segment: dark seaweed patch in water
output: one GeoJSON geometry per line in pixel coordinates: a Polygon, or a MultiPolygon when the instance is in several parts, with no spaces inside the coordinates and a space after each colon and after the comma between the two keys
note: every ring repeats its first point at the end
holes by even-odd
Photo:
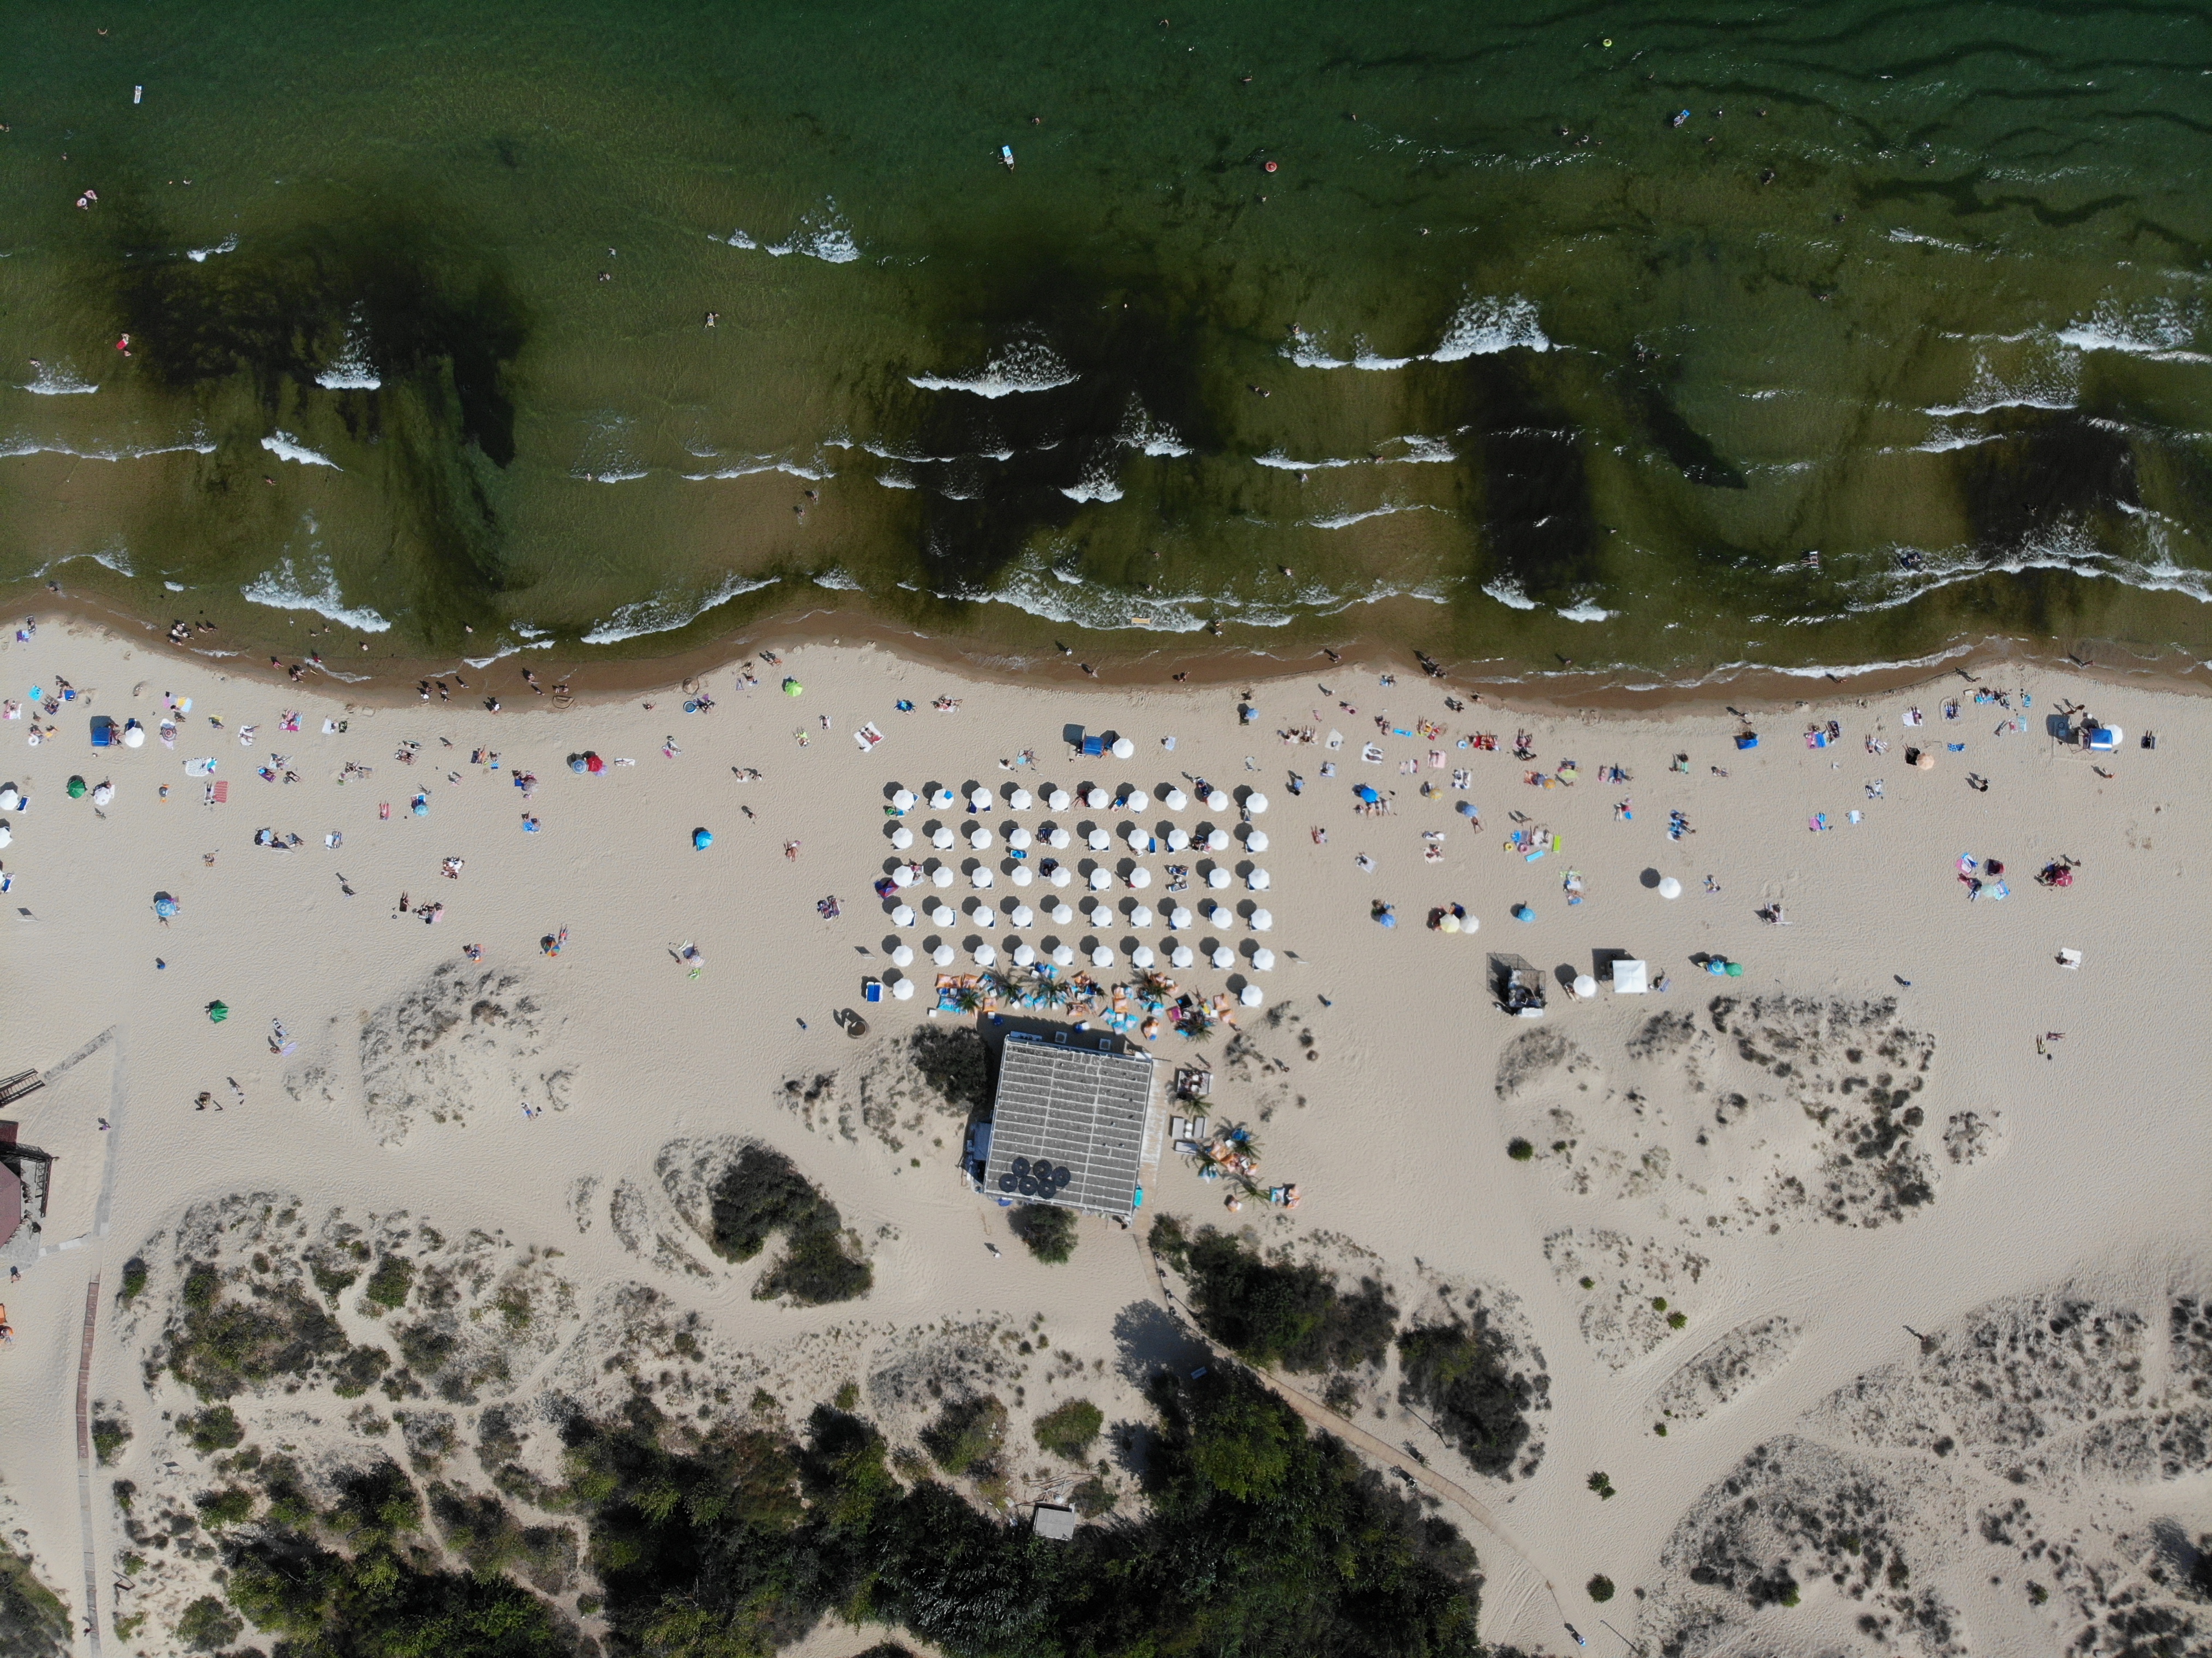
{"type": "Polygon", "coordinates": [[[918,550],[929,583],[957,590],[984,587],[1028,548],[1038,532],[1068,526],[1084,505],[1066,493],[1088,480],[1118,477],[1131,451],[1121,440],[1137,411],[1197,453],[1218,447],[1218,427],[1200,383],[1199,365],[1219,350],[1219,341],[1199,310],[1150,283],[1122,289],[1052,269],[976,307],[987,318],[961,330],[973,343],[948,354],[941,378],[959,378],[1027,349],[1048,349],[1073,378],[1066,385],[989,398],[963,390],[902,389],[884,416],[895,452],[921,458],[908,464],[918,483],[918,550]]]}
{"type": "Polygon", "coordinates": [[[1992,422],[2002,436],[1960,451],[1960,488],[1978,546],[1996,555],[2009,554],[2030,539],[2059,526],[2094,520],[2140,504],[2132,448],[2124,433],[2075,410],[2004,410],[1992,422]]]}
{"type": "Polygon", "coordinates": [[[1708,487],[1742,489],[1748,486],[1744,475],[1723,457],[1710,440],[1689,423],[1659,384],[1647,380],[1625,387],[1629,404],[1639,415],[1654,445],[1692,483],[1708,487]]]}
{"type": "Polygon", "coordinates": [[[1468,416],[1481,495],[1484,541],[1498,571],[1510,577],[1526,596],[1545,604],[1571,602],[1577,587],[1595,581],[1601,574],[1597,531],[1580,438],[1572,422],[1544,398],[1534,382],[1534,369],[1522,352],[1470,358],[1466,369],[1468,416]]]}

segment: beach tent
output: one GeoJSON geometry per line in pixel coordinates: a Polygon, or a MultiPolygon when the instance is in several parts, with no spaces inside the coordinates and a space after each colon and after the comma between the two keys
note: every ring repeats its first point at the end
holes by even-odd
{"type": "Polygon", "coordinates": [[[1613,991],[1619,994],[1645,994],[1649,990],[1647,963],[1642,960],[1616,957],[1611,965],[1613,991]]]}
{"type": "Polygon", "coordinates": [[[2086,731],[2084,739],[2087,747],[2094,752],[2117,752],[2125,735],[2120,727],[2100,725],[2090,727],[2086,731]]]}

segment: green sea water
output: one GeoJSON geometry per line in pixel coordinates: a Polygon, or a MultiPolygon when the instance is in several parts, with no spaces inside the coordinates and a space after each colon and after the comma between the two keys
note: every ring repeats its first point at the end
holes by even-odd
{"type": "Polygon", "coordinates": [[[549,663],[687,651],[776,615],[854,610],[985,653],[1128,652],[1200,635],[1285,653],[1361,633],[1509,671],[1602,667],[1679,680],[1741,661],[1798,666],[1912,659],[1990,635],[2212,655],[2212,9],[2150,3],[1580,6],[1085,3],[635,5],[130,2],[11,8],[0,76],[0,582],[22,598],[51,580],[154,619],[212,619],[225,648],[342,644],[359,663],[539,648],[549,663]]]}

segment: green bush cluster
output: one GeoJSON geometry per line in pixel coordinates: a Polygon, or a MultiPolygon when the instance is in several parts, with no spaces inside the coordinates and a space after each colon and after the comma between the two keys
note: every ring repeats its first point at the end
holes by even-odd
{"type": "Polygon", "coordinates": [[[708,1244],[726,1259],[744,1262],[760,1254],[773,1234],[781,1231],[787,1239],[786,1254],[757,1282],[753,1294],[761,1300],[786,1295],[799,1304],[822,1304],[855,1298],[872,1287],[872,1270],[847,1242],[837,1207],[803,1176],[787,1157],[767,1147],[752,1144],[743,1148],[712,1188],[709,1206],[708,1244]]]}
{"type": "Polygon", "coordinates": [[[377,1308],[396,1309],[404,1305],[410,1292],[416,1271],[415,1264],[410,1259],[388,1254],[380,1260],[364,1288],[364,1298],[377,1308]]]}
{"type": "Polygon", "coordinates": [[[1401,1376],[1401,1400],[1425,1407],[1440,1432],[1458,1447],[1471,1466],[1486,1475],[1505,1474],[1530,1436],[1529,1412],[1534,1391],[1527,1376],[1510,1371],[1492,1344],[1457,1321],[1449,1325],[1416,1327],[1398,1337],[1401,1376]]]}
{"type": "Polygon", "coordinates": [[[1070,1461],[1082,1462],[1103,1425],[1103,1412],[1089,1400],[1079,1399],[1067,1401],[1034,1422],[1033,1431],[1037,1442],[1043,1448],[1070,1461]]]}
{"type": "Polygon", "coordinates": [[[1607,1577],[1601,1574],[1592,1576],[1586,1586],[1587,1594],[1594,1602],[1601,1604],[1611,1600],[1615,1593],[1615,1584],[1607,1577]]]}
{"type": "Polygon", "coordinates": [[[944,1472],[957,1476],[978,1473],[995,1458],[1004,1444],[1008,1417],[1005,1406],[994,1396],[986,1395],[949,1402],[921,1436],[924,1447],[944,1472]]]}
{"type": "Polygon", "coordinates": [[[350,1347],[341,1327],[325,1308],[292,1287],[257,1283],[233,1291],[212,1266],[200,1263],[188,1272],[166,1337],[166,1363],[176,1378],[205,1400],[221,1400],[283,1377],[307,1378],[325,1364],[341,1359],[350,1347]]]}
{"type": "Polygon", "coordinates": [[[229,1405],[216,1405],[196,1414],[185,1414],[176,1418],[175,1426],[194,1449],[204,1455],[233,1448],[245,1439],[245,1430],[229,1405]]]}
{"type": "Polygon", "coordinates": [[[1396,1309],[1375,1280],[1363,1278],[1355,1292],[1340,1292],[1333,1276],[1311,1265],[1269,1260],[1237,1237],[1208,1226],[1189,1239],[1176,1226],[1161,1248],[1165,1218],[1152,1231],[1154,1248],[1177,1263],[1193,1284],[1192,1309],[1207,1333],[1250,1362],[1305,1373],[1382,1362],[1394,1333],[1396,1309]]]}
{"type": "Polygon", "coordinates": [[[1062,1264],[1070,1259],[1077,1242],[1077,1218],[1074,1211],[1055,1204],[1036,1205],[1018,1205],[1008,1214],[1011,1229],[1036,1258],[1049,1264],[1062,1264]]]}
{"type": "Polygon", "coordinates": [[[97,1461],[100,1466],[112,1466],[134,1436],[128,1422],[118,1412],[105,1406],[95,1406],[89,1424],[90,1436],[97,1461]]]}
{"type": "Polygon", "coordinates": [[[63,1655],[73,1652],[71,1624],[64,1604],[35,1576],[29,1558],[15,1552],[9,1543],[0,1540],[0,1654],[8,1658],[46,1658],[46,1655],[63,1655]]]}

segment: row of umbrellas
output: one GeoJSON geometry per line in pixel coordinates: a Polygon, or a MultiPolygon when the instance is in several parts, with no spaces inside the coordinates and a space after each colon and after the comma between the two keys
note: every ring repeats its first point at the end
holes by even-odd
{"type": "MultiPolygon", "coordinates": [[[[1229,850],[1235,841],[1228,829],[1207,826],[1196,836],[1177,826],[1170,826],[1164,835],[1156,835],[1135,823],[1123,824],[1121,836],[1134,850],[1146,853],[1163,850],[1171,853],[1200,849],[1218,853],[1229,850]]],[[[1041,843],[1057,851],[1073,847],[1075,835],[1062,825],[1046,823],[1035,832],[1016,824],[1004,830],[1004,842],[1011,850],[1025,851],[1041,843]]],[[[926,829],[932,846],[939,851],[953,849],[963,839],[975,851],[988,850],[999,844],[999,836],[981,823],[969,826],[963,835],[940,823],[926,829]]],[[[899,823],[890,829],[889,840],[895,848],[904,851],[913,847],[917,837],[912,828],[899,823]]],[[[1103,827],[1093,827],[1084,838],[1091,851],[1109,850],[1114,839],[1103,827]]],[[[1254,827],[1245,834],[1245,848],[1255,853],[1267,850],[1272,843],[1265,832],[1254,827]]]]}
{"type": "MultiPolygon", "coordinates": [[[[1121,923],[1109,920],[1113,913],[1103,903],[1093,903],[1088,912],[1094,926],[1127,925],[1137,928],[1149,927],[1156,919],[1151,908],[1140,902],[1131,907],[1121,923]]],[[[959,924],[959,913],[941,899],[925,899],[927,918],[933,925],[945,928],[959,924]]],[[[1170,931],[1188,931],[1200,919],[1185,906],[1170,908],[1163,918],[1170,931]]],[[[1209,925],[1223,929],[1233,926],[1237,917],[1225,906],[1211,902],[1204,907],[1204,918],[1209,925]]],[[[1046,905],[1045,918],[1062,926],[1074,924],[1078,912],[1062,901],[1046,905]]],[[[1017,928],[1029,927],[1037,917],[1028,904],[1017,902],[1006,911],[1009,924],[1017,928]]],[[[893,925],[902,929],[915,926],[921,918],[914,908],[902,902],[890,912],[893,925]]],[[[979,902],[969,914],[972,924],[986,931],[998,925],[994,913],[979,902]]],[[[1263,932],[1273,930],[1272,913],[1255,907],[1246,919],[1253,932],[1263,932]]]]}
{"type": "MultiPolygon", "coordinates": [[[[1063,942],[1042,950],[1029,942],[1017,940],[1002,952],[1016,966],[1029,967],[1046,959],[1060,967],[1073,966],[1083,959],[1101,969],[1110,967],[1117,958],[1115,950],[1101,942],[1085,953],[1063,942]]],[[[1175,967],[1186,969],[1196,964],[1199,953],[1186,944],[1164,942],[1162,952],[1139,942],[1127,952],[1130,964],[1139,969],[1151,969],[1164,961],[1175,967]]],[[[980,941],[969,952],[977,965],[987,968],[997,965],[1002,953],[998,946],[980,941]]],[[[940,942],[927,951],[930,960],[939,969],[951,969],[959,957],[951,945],[940,942]]],[[[1236,967],[1240,957],[1228,945],[1218,945],[1207,955],[1212,966],[1224,970],[1236,967]]],[[[1255,950],[1246,960],[1255,971],[1273,971],[1276,964],[1275,952],[1263,946],[1255,950]]],[[[887,953],[893,965],[902,968],[912,965],[918,954],[914,947],[901,942],[887,953]]]]}
{"type": "MultiPolygon", "coordinates": [[[[909,862],[895,866],[888,876],[894,888],[903,890],[927,884],[940,890],[951,888],[958,878],[951,865],[938,862],[928,867],[909,862]]],[[[1033,871],[1024,863],[1017,864],[1007,878],[1016,887],[1028,887],[1041,878],[1054,888],[1064,889],[1073,884],[1075,873],[1066,865],[1056,865],[1047,875],[1033,871]]],[[[969,874],[969,885],[979,891],[995,888],[998,875],[987,865],[978,864],[969,874]]],[[[1106,891],[1115,884],[1116,876],[1103,865],[1093,865],[1085,883],[1092,891],[1106,891]]],[[[1226,890],[1236,878],[1227,868],[1216,865],[1205,872],[1204,878],[1210,890],[1226,890]]],[[[1263,867],[1253,867],[1243,878],[1247,889],[1259,893],[1272,890],[1272,875],[1263,867]]],[[[1140,890],[1151,888],[1153,872],[1140,865],[1132,868],[1124,878],[1130,888],[1140,890]]]]}
{"type": "MultiPolygon", "coordinates": [[[[1054,786],[1042,791],[1043,804],[1050,810],[1063,812],[1079,802],[1092,810],[1146,811],[1153,798],[1133,786],[1123,785],[1113,792],[1095,785],[1074,793],[1054,786]]],[[[939,786],[921,794],[901,786],[890,795],[890,814],[901,817],[925,801],[937,810],[952,810],[963,798],[951,787],[939,786]]],[[[1179,811],[1190,806],[1192,797],[1172,784],[1159,792],[1158,801],[1167,810],[1179,811]]],[[[1038,798],[1024,786],[1010,786],[1005,797],[1008,808],[1018,811],[1030,810],[1038,798]]],[[[990,790],[979,785],[967,793],[968,811],[977,814],[992,810],[995,800],[990,790]]],[[[1254,817],[1266,813],[1270,805],[1265,794],[1256,791],[1247,791],[1241,801],[1243,811],[1254,817]]],[[[1214,787],[1202,796],[1202,805],[1216,811],[1228,811],[1233,803],[1229,793],[1214,787]]]]}

